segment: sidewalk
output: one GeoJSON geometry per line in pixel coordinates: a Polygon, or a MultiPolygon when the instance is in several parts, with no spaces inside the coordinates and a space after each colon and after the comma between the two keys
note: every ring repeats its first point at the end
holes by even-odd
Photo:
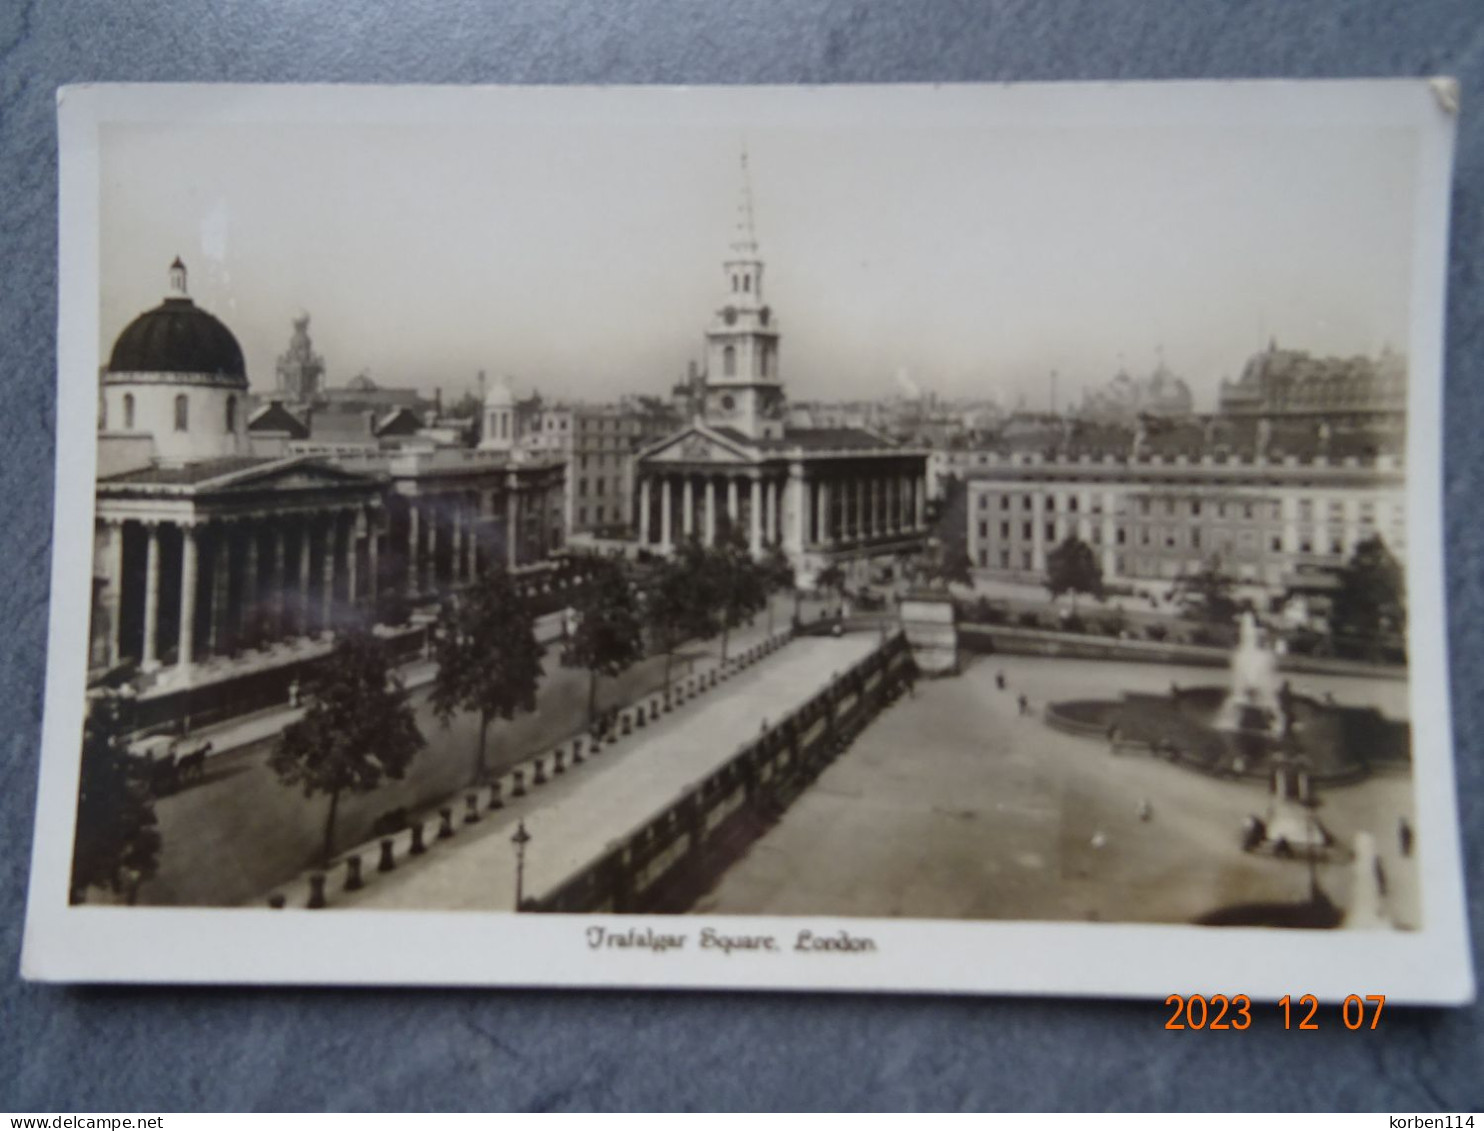
{"type": "MultiPolygon", "coordinates": [[[[538,898],[601,854],[613,841],[643,824],[691,785],[726,762],[744,742],[755,736],[764,719],[780,717],[822,690],[832,678],[878,647],[876,635],[864,633],[837,638],[796,638],[771,655],[730,676],[729,681],[625,739],[518,798],[505,791],[503,808],[483,812],[477,824],[454,824],[454,838],[445,842],[429,836],[425,855],[407,856],[407,833],[396,837],[396,870],[388,874],[376,873],[376,852],[362,850],[366,887],[346,893],[343,867],[332,872],[327,887],[331,907],[366,909],[458,909],[513,910],[516,900],[516,854],[510,838],[522,820],[531,839],[526,850],[523,895],[538,898]]],[[[307,886],[302,880],[283,889],[291,906],[303,907],[307,886]]],[[[753,631],[738,643],[738,654],[758,643],[762,635],[753,631]]]]}

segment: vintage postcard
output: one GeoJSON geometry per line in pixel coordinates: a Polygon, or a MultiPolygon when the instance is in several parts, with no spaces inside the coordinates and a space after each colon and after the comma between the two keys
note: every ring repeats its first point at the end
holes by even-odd
{"type": "Polygon", "coordinates": [[[1472,998],[1448,710],[1440,493],[1443,309],[1456,89],[1447,80],[1365,82],[691,89],[92,86],[60,92],[61,238],[56,524],[46,716],[23,972],[39,980],[736,987],[1189,997],[1240,1014],[1244,999],[1456,1003],[1472,998]]]}

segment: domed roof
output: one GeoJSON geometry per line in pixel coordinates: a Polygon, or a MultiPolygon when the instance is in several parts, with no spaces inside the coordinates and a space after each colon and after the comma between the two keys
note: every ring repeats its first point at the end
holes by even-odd
{"type": "Polygon", "coordinates": [[[220,320],[197,306],[184,292],[184,268],[178,259],[172,266],[172,284],[177,293],[167,298],[157,307],[141,314],[124,329],[115,342],[108,366],[110,374],[145,373],[175,373],[208,375],[246,387],[246,371],[241,347],[232,333],[220,320]]]}

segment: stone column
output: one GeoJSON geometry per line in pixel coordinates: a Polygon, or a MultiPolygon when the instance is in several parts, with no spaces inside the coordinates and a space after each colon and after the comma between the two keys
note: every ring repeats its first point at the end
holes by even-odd
{"type": "Polygon", "coordinates": [[[825,479],[818,482],[816,501],[816,516],[818,531],[818,543],[822,545],[830,545],[833,541],[831,526],[832,517],[831,510],[831,489],[829,480],[825,479]]]}
{"type": "Polygon", "coordinates": [[[465,545],[462,499],[455,498],[451,518],[451,544],[450,583],[459,584],[464,580],[463,564],[465,545]]]}
{"type": "Polygon", "coordinates": [[[855,475],[851,481],[851,487],[854,506],[854,533],[857,540],[863,539],[866,534],[866,525],[867,505],[866,492],[867,481],[855,475]]]}
{"type": "Polygon", "coordinates": [[[913,479],[913,491],[915,507],[915,523],[916,529],[921,530],[926,527],[926,473],[913,479]]]}
{"type": "Polygon", "coordinates": [[[727,514],[730,526],[734,531],[740,527],[739,487],[737,479],[733,476],[727,476],[727,514]]]}
{"type": "Polygon", "coordinates": [[[374,508],[368,508],[364,512],[367,521],[368,539],[368,598],[372,604],[373,614],[371,618],[372,622],[376,620],[374,612],[376,602],[379,596],[379,532],[379,512],[374,508]]]}
{"type": "Polygon", "coordinates": [[[141,667],[146,672],[157,670],[159,666],[158,651],[159,565],[159,546],[160,528],[157,522],[146,523],[147,536],[143,652],[141,667]]]}
{"type": "Polygon", "coordinates": [[[332,510],[323,523],[319,557],[320,593],[320,610],[319,626],[321,635],[330,635],[333,624],[333,607],[339,522],[337,513],[332,510]]]}
{"type": "Polygon", "coordinates": [[[230,559],[229,555],[232,525],[222,522],[212,523],[212,555],[211,612],[208,635],[208,648],[214,654],[221,654],[226,651],[230,632],[230,559]]]}
{"type": "Polygon", "coordinates": [[[407,579],[408,597],[414,597],[420,590],[419,552],[420,534],[419,506],[416,501],[409,501],[408,508],[407,571],[407,579]]]}
{"type": "Polygon", "coordinates": [[[507,478],[506,511],[506,564],[508,570],[513,571],[518,563],[519,520],[520,516],[518,481],[515,475],[511,474],[507,478]]]}
{"type": "Polygon", "coordinates": [[[288,619],[288,602],[286,593],[285,560],[285,537],[282,522],[273,522],[271,529],[271,572],[273,620],[273,633],[276,639],[288,635],[287,623],[288,619]]]}
{"type": "Polygon", "coordinates": [[[299,523],[300,532],[298,566],[299,580],[299,604],[298,635],[309,636],[311,631],[310,573],[311,545],[311,531],[308,516],[301,516],[299,523]]]}
{"type": "Polygon", "coordinates": [[[716,541],[717,521],[717,501],[718,485],[714,477],[708,476],[703,479],[704,508],[704,532],[705,544],[709,547],[714,546],[716,541]]]}
{"type": "Polygon", "coordinates": [[[650,512],[651,506],[649,477],[642,478],[639,485],[640,499],[639,535],[638,542],[641,547],[648,546],[650,542],[650,512]]]}
{"type": "Polygon", "coordinates": [[[427,567],[427,588],[436,593],[440,584],[438,569],[438,546],[441,521],[441,500],[434,499],[426,517],[427,547],[426,555],[427,567]]]}
{"type": "Polygon", "coordinates": [[[344,516],[347,535],[345,555],[346,593],[345,605],[348,610],[354,610],[358,607],[359,587],[359,545],[364,529],[364,512],[357,509],[345,512],[344,516]]]}
{"type": "Polygon", "coordinates": [[[668,551],[673,547],[672,532],[672,512],[671,477],[667,475],[661,479],[661,519],[660,542],[664,550],[668,551]]]}
{"type": "Polygon", "coordinates": [[[764,482],[765,510],[765,541],[770,545],[778,542],[777,527],[777,483],[770,479],[764,482]]]}
{"type": "Polygon", "coordinates": [[[258,553],[258,531],[254,523],[250,522],[247,525],[247,538],[243,578],[243,606],[239,611],[239,626],[243,629],[250,627],[249,617],[256,617],[258,610],[258,601],[261,587],[260,583],[258,553]]]}
{"type": "Polygon", "coordinates": [[[194,657],[195,618],[199,559],[198,531],[193,523],[182,527],[182,562],[180,604],[180,621],[178,641],[178,667],[189,670],[194,657]]]}
{"type": "Polygon", "coordinates": [[[751,491],[749,515],[749,544],[751,554],[755,557],[761,556],[763,542],[762,533],[762,483],[760,478],[754,477],[751,481],[751,491]]]}
{"type": "Polygon", "coordinates": [[[805,473],[802,461],[792,461],[789,466],[788,495],[785,511],[785,551],[796,557],[802,554],[805,545],[806,511],[807,502],[805,473]]]}
{"type": "Polygon", "coordinates": [[[694,532],[694,508],[693,485],[692,477],[688,474],[684,477],[682,489],[682,533],[688,540],[694,532]]]}
{"type": "Polygon", "coordinates": [[[121,648],[121,638],[120,625],[122,609],[124,524],[120,522],[108,522],[104,527],[108,540],[106,555],[107,574],[103,602],[108,628],[106,663],[110,666],[119,663],[121,648]]]}

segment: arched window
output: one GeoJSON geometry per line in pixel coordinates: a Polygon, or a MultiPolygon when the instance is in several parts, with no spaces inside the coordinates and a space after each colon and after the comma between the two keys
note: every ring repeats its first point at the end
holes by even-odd
{"type": "Polygon", "coordinates": [[[123,427],[125,431],[133,431],[135,426],[135,402],[133,394],[127,392],[123,398],[123,427]]]}
{"type": "Polygon", "coordinates": [[[180,394],[175,397],[174,404],[174,429],[181,432],[188,430],[188,397],[184,394],[180,394]]]}
{"type": "Polygon", "coordinates": [[[723,349],[723,375],[727,377],[732,377],[736,375],[736,352],[734,346],[728,345],[723,349]]]}
{"type": "Polygon", "coordinates": [[[229,396],[226,403],[225,416],[225,425],[227,433],[231,434],[235,433],[237,402],[235,396],[229,396]]]}

